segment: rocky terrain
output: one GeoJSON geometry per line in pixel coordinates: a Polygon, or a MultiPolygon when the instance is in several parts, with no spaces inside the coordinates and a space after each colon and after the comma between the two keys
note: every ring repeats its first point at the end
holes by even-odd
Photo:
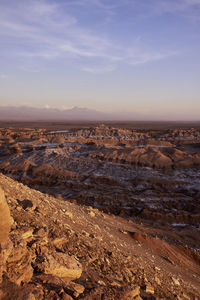
{"type": "Polygon", "coordinates": [[[1,193],[2,232],[0,237],[1,249],[1,299],[24,299],[180,299],[200,299],[200,241],[199,237],[200,203],[200,130],[195,128],[175,129],[127,129],[102,125],[95,127],[73,128],[60,130],[0,128],[0,185],[5,194],[1,193]]]}

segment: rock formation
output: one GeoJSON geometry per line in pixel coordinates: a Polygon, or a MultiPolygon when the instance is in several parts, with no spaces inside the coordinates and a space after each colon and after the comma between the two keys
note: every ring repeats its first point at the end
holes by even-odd
{"type": "Polygon", "coordinates": [[[6,201],[5,198],[3,190],[2,190],[0,186],[0,283],[2,279],[2,274],[4,270],[5,272],[6,266],[6,262],[8,257],[10,253],[12,248],[12,244],[9,238],[9,234],[12,222],[11,216],[10,215],[10,211],[6,201]]]}
{"type": "Polygon", "coordinates": [[[0,189],[0,299],[4,300],[97,299],[194,299],[198,299],[200,283],[199,253],[200,245],[199,232],[200,210],[200,133],[198,129],[167,129],[151,130],[117,128],[103,125],[90,127],[85,124],[83,128],[53,131],[27,129],[2,128],[0,132],[0,169],[4,175],[0,173],[0,184],[6,195],[0,189]]]}
{"type": "Polygon", "coordinates": [[[10,215],[10,211],[6,201],[5,198],[3,190],[2,190],[0,186],[0,229],[1,227],[0,234],[0,242],[1,246],[5,243],[7,242],[10,229],[12,221],[11,223],[11,219],[12,220],[10,215]]]}

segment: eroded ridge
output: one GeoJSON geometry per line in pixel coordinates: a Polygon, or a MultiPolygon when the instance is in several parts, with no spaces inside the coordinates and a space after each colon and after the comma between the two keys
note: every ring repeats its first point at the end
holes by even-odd
{"type": "Polygon", "coordinates": [[[2,299],[9,299],[14,291],[24,299],[110,299],[170,299],[198,299],[200,283],[199,258],[200,241],[199,237],[200,203],[200,131],[194,128],[180,129],[145,130],[118,128],[101,125],[96,127],[70,128],[59,130],[1,128],[0,169],[4,175],[0,175],[0,182],[8,203],[7,214],[12,213],[6,232],[6,248],[0,247],[5,256],[2,260],[2,299]]]}

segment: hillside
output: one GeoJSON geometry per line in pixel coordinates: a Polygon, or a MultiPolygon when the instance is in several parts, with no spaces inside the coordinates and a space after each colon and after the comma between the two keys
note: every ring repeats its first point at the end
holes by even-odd
{"type": "MultiPolygon", "coordinates": [[[[111,214],[106,214],[91,207],[78,206],[75,200],[70,202],[59,199],[29,188],[18,182],[1,174],[0,179],[0,186],[4,191],[13,221],[9,235],[10,240],[1,244],[1,265],[3,269],[3,279],[1,287],[1,300],[17,299],[96,299],[199,299],[200,277],[200,256],[192,249],[182,246],[177,243],[172,244],[155,236],[153,229],[138,223],[133,222],[111,214]]],[[[1,193],[1,204],[3,198],[1,193]]],[[[2,221],[4,216],[0,215],[2,221]]]]}

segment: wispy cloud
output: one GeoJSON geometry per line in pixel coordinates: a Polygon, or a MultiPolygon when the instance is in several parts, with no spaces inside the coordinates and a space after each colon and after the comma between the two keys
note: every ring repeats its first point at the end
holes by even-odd
{"type": "Polygon", "coordinates": [[[68,43],[60,46],[60,49],[67,53],[69,53],[80,56],[81,57],[91,57],[89,58],[97,57],[106,59],[112,61],[118,61],[122,60],[122,57],[115,55],[111,53],[105,49],[105,53],[104,51],[100,51],[97,46],[90,47],[92,46],[90,44],[88,48],[82,46],[76,47],[78,46],[74,46],[70,43],[68,43]]]}
{"type": "Polygon", "coordinates": [[[186,4],[187,5],[200,5],[200,0],[184,0],[184,1],[186,4]]]}
{"type": "MultiPolygon", "coordinates": [[[[149,49],[147,44],[143,42],[138,46],[131,46],[127,40],[125,43],[113,39],[111,35],[102,32],[96,28],[92,29],[83,22],[82,24],[81,17],[75,12],[68,7],[81,6],[94,6],[98,8],[97,14],[101,9],[100,18],[106,18],[107,13],[114,13],[116,9],[123,5],[138,4],[138,1],[120,0],[118,2],[97,0],[76,0],[65,2],[42,0],[26,0],[16,1],[9,5],[7,1],[3,0],[0,4],[0,35],[9,43],[16,43],[20,45],[14,53],[26,60],[48,59],[49,60],[61,58],[80,60],[80,68],[86,72],[101,73],[113,71],[121,63],[132,65],[143,64],[152,61],[157,61],[168,58],[169,56],[174,55],[173,51],[160,50],[160,51],[149,49]],[[96,59],[102,67],[96,67],[96,59]],[[87,66],[82,67],[83,63],[87,66]]],[[[182,0],[187,5],[191,5],[200,2],[197,0],[182,0]]],[[[160,0],[159,8],[164,8],[167,1],[160,0]]],[[[157,0],[154,0],[154,4],[158,3],[157,0]]]]}
{"type": "Polygon", "coordinates": [[[196,9],[199,8],[200,8],[200,0],[153,0],[153,4],[150,9],[151,12],[156,13],[162,14],[165,13],[177,14],[181,15],[185,17],[192,16],[196,18],[198,13],[196,9]]]}
{"type": "Polygon", "coordinates": [[[139,55],[134,55],[131,57],[130,58],[130,64],[132,65],[136,65],[143,64],[151,62],[158,61],[165,59],[172,56],[178,55],[178,53],[177,51],[169,52],[163,53],[156,52],[143,54],[139,55]]]}
{"type": "Polygon", "coordinates": [[[89,73],[96,74],[102,74],[111,72],[115,70],[115,66],[94,66],[92,67],[83,67],[82,70],[89,73]]]}

